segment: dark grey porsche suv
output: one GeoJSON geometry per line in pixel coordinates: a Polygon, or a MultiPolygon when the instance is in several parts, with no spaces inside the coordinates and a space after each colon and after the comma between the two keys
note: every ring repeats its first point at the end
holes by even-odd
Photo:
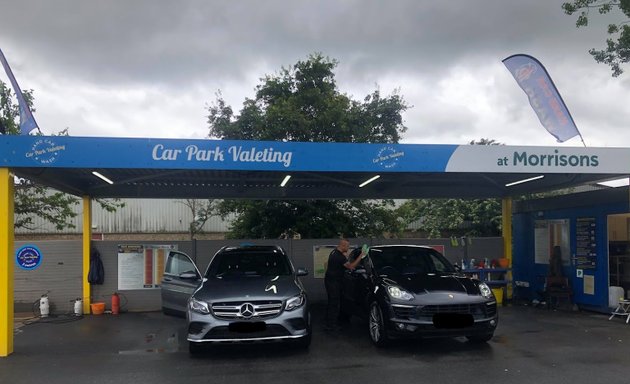
{"type": "Polygon", "coordinates": [[[368,319],[370,337],[376,346],[385,346],[392,338],[427,337],[444,337],[465,336],[470,340],[476,342],[484,342],[491,339],[498,323],[497,302],[490,288],[484,283],[460,274],[444,256],[430,247],[409,245],[385,245],[371,247],[368,253],[354,271],[345,271],[343,287],[342,313],[347,316],[354,314],[368,319]]]}
{"type": "Polygon", "coordinates": [[[183,253],[171,251],[167,257],[162,285],[162,304],[164,312],[185,312],[188,321],[187,336],[190,353],[196,353],[207,343],[268,342],[273,341],[292,340],[304,347],[308,347],[311,340],[311,323],[308,299],[299,277],[309,273],[304,269],[295,270],[286,252],[280,246],[240,246],[221,248],[211,260],[205,273],[201,275],[190,258],[183,253]]]}

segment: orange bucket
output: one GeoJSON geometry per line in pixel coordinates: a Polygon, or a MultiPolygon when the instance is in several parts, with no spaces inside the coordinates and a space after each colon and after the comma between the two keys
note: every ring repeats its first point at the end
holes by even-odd
{"type": "Polygon", "coordinates": [[[92,303],[90,304],[91,308],[91,311],[93,315],[100,315],[104,313],[105,309],[105,303],[103,302],[95,302],[97,303],[92,303]]]}

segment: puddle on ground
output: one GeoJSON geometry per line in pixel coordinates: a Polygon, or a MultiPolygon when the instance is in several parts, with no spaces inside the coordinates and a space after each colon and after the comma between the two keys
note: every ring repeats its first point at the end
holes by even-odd
{"type": "MultiPolygon", "coordinates": [[[[174,333],[166,339],[166,345],[155,348],[145,348],[133,350],[127,350],[119,351],[119,355],[133,355],[161,353],[176,353],[179,349],[178,334],[174,333]]],[[[152,333],[147,335],[144,342],[148,343],[152,342],[156,340],[156,334],[152,333]]]]}

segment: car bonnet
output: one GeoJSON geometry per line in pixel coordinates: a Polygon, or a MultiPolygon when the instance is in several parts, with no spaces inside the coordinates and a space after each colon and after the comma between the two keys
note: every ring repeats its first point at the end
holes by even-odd
{"type": "Polygon", "coordinates": [[[271,276],[225,277],[221,278],[213,277],[206,280],[200,288],[193,296],[198,299],[209,302],[218,300],[225,301],[254,300],[282,300],[296,295],[300,293],[300,289],[294,279],[293,275],[286,276],[271,276]]]}
{"type": "Polygon", "coordinates": [[[479,294],[479,290],[476,284],[470,278],[459,276],[452,274],[420,274],[415,274],[403,275],[395,278],[389,277],[387,280],[399,286],[404,289],[417,294],[447,291],[470,294],[479,294]]]}

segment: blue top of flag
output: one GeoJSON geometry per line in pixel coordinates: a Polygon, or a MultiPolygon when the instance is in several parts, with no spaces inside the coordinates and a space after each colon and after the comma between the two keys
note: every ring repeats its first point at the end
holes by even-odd
{"type": "Polygon", "coordinates": [[[1,49],[0,52],[0,60],[11,83],[18,101],[20,118],[20,134],[27,135],[34,129],[38,128],[37,124],[27,103],[16,80],[1,49]]]}
{"type": "Polygon", "coordinates": [[[531,56],[523,54],[517,54],[504,59],[503,62],[520,86],[528,96],[530,104],[534,110],[545,129],[556,138],[558,142],[563,142],[571,138],[580,134],[570,113],[551,78],[544,67],[538,60],[531,56]]]}

